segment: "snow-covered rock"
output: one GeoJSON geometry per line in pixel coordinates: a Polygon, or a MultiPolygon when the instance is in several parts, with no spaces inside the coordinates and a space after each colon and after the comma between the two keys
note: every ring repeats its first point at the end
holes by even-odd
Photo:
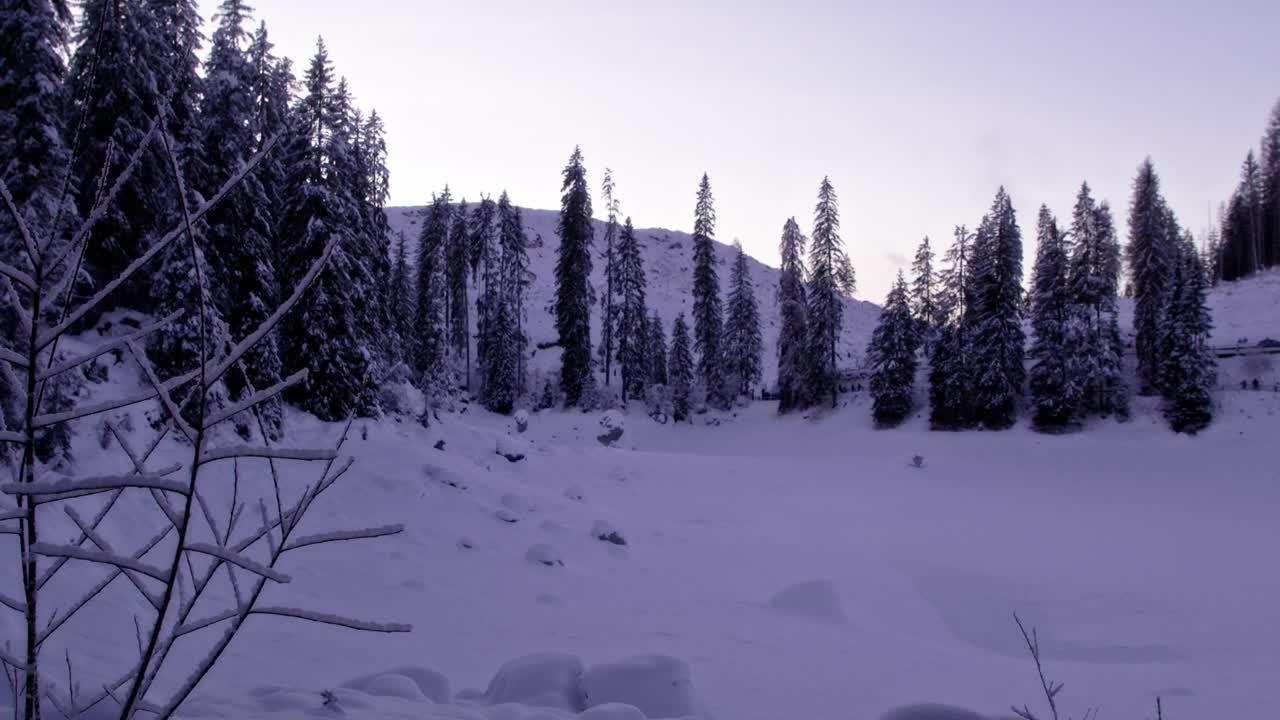
{"type": "Polygon", "coordinates": [[[632,705],[649,718],[680,718],[699,715],[701,712],[692,683],[690,670],[687,664],[675,658],[658,655],[645,655],[593,666],[582,674],[581,686],[587,708],[616,703],[632,705]]]}
{"type": "Polygon", "coordinates": [[[842,623],[847,619],[839,596],[833,584],[825,580],[815,580],[790,585],[777,593],[770,599],[769,604],[772,608],[784,613],[827,622],[842,623]]]}
{"type": "Polygon", "coordinates": [[[518,433],[523,433],[528,429],[530,418],[528,410],[524,409],[519,409],[513,415],[513,420],[515,424],[518,433]]]}
{"type": "Polygon", "coordinates": [[[422,472],[425,477],[435,482],[460,490],[467,490],[470,484],[460,474],[453,470],[439,465],[429,464],[422,467],[422,472]]]}
{"type": "Polygon", "coordinates": [[[647,720],[645,714],[634,706],[621,703],[607,703],[589,708],[578,716],[579,720],[647,720]]]}
{"type": "Polygon", "coordinates": [[[576,656],[563,653],[541,653],[522,657],[509,661],[500,668],[490,683],[483,698],[488,704],[517,703],[532,706],[548,707],[578,712],[585,709],[579,680],[583,673],[583,664],[576,656]]]}
{"type": "Polygon", "coordinates": [[[446,703],[451,696],[449,680],[442,675],[430,669],[414,667],[403,667],[384,672],[357,678],[343,684],[341,687],[359,691],[368,695],[383,697],[393,697],[411,701],[429,700],[435,703],[446,703]]]}
{"type": "Polygon", "coordinates": [[[530,547],[526,553],[525,558],[527,561],[550,567],[557,567],[565,565],[563,559],[559,551],[550,545],[543,543],[539,543],[530,547]]]}
{"type": "Polygon", "coordinates": [[[623,535],[612,525],[606,521],[599,520],[594,523],[590,535],[599,540],[621,546],[627,545],[627,542],[623,535]]]}
{"type": "Polygon", "coordinates": [[[603,414],[599,422],[603,432],[597,436],[597,440],[603,445],[610,446],[618,441],[623,435],[625,423],[622,414],[617,410],[609,410],[603,414]]]}

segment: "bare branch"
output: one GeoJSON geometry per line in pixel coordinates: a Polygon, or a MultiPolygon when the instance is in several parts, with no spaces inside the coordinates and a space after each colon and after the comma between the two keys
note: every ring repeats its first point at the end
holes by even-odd
{"type": "Polygon", "coordinates": [[[412,625],[397,623],[380,623],[359,620],[331,614],[322,613],[296,608],[270,606],[253,609],[250,614],[261,615],[272,615],[295,618],[323,624],[333,625],[368,632],[391,633],[406,633],[412,631],[412,625]]]}
{"type": "MultiPolygon", "coordinates": [[[[1059,715],[1056,703],[1056,696],[1063,687],[1062,683],[1054,683],[1046,679],[1041,662],[1041,655],[1037,631],[1033,628],[1029,634],[1015,611],[1014,618],[1035,664],[1040,681],[1054,720],[1059,720],[1059,715]]],[[[1022,711],[1013,710],[1026,720],[1036,720],[1025,705],[1022,711]]]]}
{"type": "Polygon", "coordinates": [[[10,597],[4,593],[0,593],[0,604],[18,612],[25,612],[26,608],[26,604],[23,601],[10,597]]]}
{"type": "Polygon", "coordinates": [[[0,430],[0,442],[6,442],[26,445],[27,440],[26,436],[22,434],[10,431],[6,431],[0,430]]]}
{"type": "Polygon", "coordinates": [[[149,474],[110,475],[79,478],[70,478],[66,477],[32,482],[0,484],[0,492],[12,495],[35,496],[77,492],[88,490],[96,491],[129,488],[158,489],[185,495],[188,491],[184,483],[166,477],[182,468],[178,465],[174,465],[149,474]]]}
{"type": "Polygon", "coordinates": [[[242,412],[246,411],[291,387],[300,383],[305,380],[308,374],[308,369],[303,369],[266,389],[256,392],[237,403],[221,410],[205,419],[204,426],[208,428],[229,419],[242,412]]]}
{"type": "Polygon", "coordinates": [[[0,177],[0,196],[4,201],[17,227],[32,267],[38,267],[40,260],[40,253],[23,216],[18,209],[8,186],[0,177]]]}
{"type": "Polygon", "coordinates": [[[208,555],[240,567],[250,572],[279,583],[287,583],[291,581],[290,576],[273,569],[252,559],[222,547],[207,543],[187,543],[184,549],[188,551],[208,555]]]}
{"type": "MultiPolygon", "coordinates": [[[[81,518],[71,506],[65,506],[64,511],[80,529],[84,535],[98,547],[100,551],[110,554],[114,553],[112,546],[92,527],[81,518]]],[[[145,588],[141,580],[133,570],[122,570],[138,591],[154,608],[159,609],[159,600],[155,595],[145,588]]]]}
{"type": "Polygon", "coordinates": [[[36,379],[43,381],[79,366],[113,350],[123,347],[126,343],[139,339],[172,322],[183,314],[183,310],[178,310],[157,321],[144,325],[132,333],[112,339],[105,343],[99,345],[87,352],[59,363],[39,373],[36,379]]]}
{"type": "Polygon", "coordinates": [[[256,457],[305,461],[326,461],[333,460],[336,456],[336,451],[327,449],[285,448],[274,448],[270,447],[242,445],[211,449],[201,456],[200,461],[201,465],[227,459],[256,457]]]}
{"type": "Polygon", "coordinates": [[[283,553],[309,546],[333,542],[338,542],[362,539],[370,539],[394,535],[403,531],[403,524],[394,524],[378,527],[346,531],[338,531],[314,534],[300,537],[290,542],[283,549],[283,553]]]}
{"type": "MultiPolygon", "coordinates": [[[[172,422],[187,439],[194,443],[196,439],[196,433],[183,418],[179,409],[167,390],[163,386],[150,362],[133,341],[128,341],[126,346],[137,363],[143,371],[146,378],[156,392],[172,422]]],[[[199,375],[204,370],[198,369],[195,373],[199,375]]]]}
{"type": "Polygon", "coordinates": [[[7,263],[0,262],[0,275],[6,276],[11,280],[29,290],[35,290],[35,281],[33,277],[21,270],[7,263]]]}
{"type": "Polygon", "coordinates": [[[7,362],[13,366],[22,369],[27,368],[27,361],[25,357],[20,354],[6,348],[0,346],[0,360],[7,362]]]}
{"type": "Polygon", "coordinates": [[[205,628],[223,621],[237,617],[243,612],[243,608],[238,607],[217,613],[209,617],[194,621],[187,622],[180,625],[173,631],[175,638],[180,637],[205,628]]]}
{"type": "Polygon", "coordinates": [[[133,570],[153,578],[161,582],[169,582],[169,576],[164,570],[132,558],[104,552],[90,550],[77,546],[47,543],[37,543],[31,546],[31,552],[48,557],[64,557],[113,566],[118,568],[133,570]]]}
{"type": "MultiPolygon", "coordinates": [[[[107,400],[94,405],[80,406],[64,412],[36,416],[33,421],[33,426],[38,429],[92,415],[99,415],[110,411],[156,398],[158,394],[154,388],[142,392],[107,400]]],[[[197,376],[197,372],[193,371],[172,378],[161,384],[167,393],[191,381],[197,376]]],[[[1,440],[4,434],[0,433],[1,440]]]]}

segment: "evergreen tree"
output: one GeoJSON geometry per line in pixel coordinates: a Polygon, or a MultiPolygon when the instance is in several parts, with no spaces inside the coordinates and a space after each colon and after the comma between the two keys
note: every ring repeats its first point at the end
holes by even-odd
{"type": "Polygon", "coordinates": [[[622,401],[626,401],[628,397],[643,398],[648,376],[646,364],[647,337],[646,280],[640,246],[629,216],[623,225],[616,250],[616,289],[618,293],[618,318],[616,332],[617,356],[622,382],[622,401]]]}
{"type": "Polygon", "coordinates": [[[602,311],[601,344],[599,350],[604,367],[604,380],[606,386],[610,385],[612,378],[612,364],[615,351],[615,329],[618,321],[616,303],[618,292],[615,244],[618,238],[618,226],[619,204],[614,194],[615,187],[610,168],[605,168],[601,197],[607,213],[603,243],[604,277],[607,288],[601,299],[602,311]]]}
{"type": "Polygon", "coordinates": [[[563,171],[562,202],[557,231],[560,238],[556,266],[556,290],[555,311],[556,327],[562,352],[561,387],[567,407],[577,406],[582,398],[584,388],[592,385],[590,322],[590,275],[592,267],[591,248],[593,237],[591,200],[581,150],[576,148],[563,171]]]}
{"type": "Polygon", "coordinates": [[[1031,322],[1034,338],[1030,352],[1032,363],[1030,374],[1030,389],[1034,423],[1037,429],[1048,431],[1062,430],[1074,420],[1080,397],[1080,387],[1071,362],[1072,351],[1069,334],[1072,306],[1068,280],[1068,255],[1065,237],[1048,208],[1042,205],[1039,213],[1037,237],[1038,247],[1032,286],[1031,322]]]}
{"type": "Polygon", "coordinates": [[[1140,166],[1134,182],[1129,215],[1129,243],[1126,249],[1129,268],[1133,283],[1135,344],[1141,392],[1149,394],[1157,388],[1160,350],[1160,332],[1168,299],[1172,260],[1175,254],[1168,224],[1169,213],[1160,192],[1159,179],[1149,158],[1140,166]]]}
{"type": "Polygon", "coordinates": [[[828,178],[824,177],[821,184],[815,213],[813,237],[810,247],[808,302],[808,369],[810,397],[816,398],[830,396],[832,408],[837,405],[838,373],[836,348],[843,318],[843,299],[852,295],[855,287],[855,274],[839,233],[840,226],[837,196],[828,178]]]}
{"type": "MultiPolygon", "coordinates": [[[[260,173],[250,173],[206,215],[204,235],[212,275],[205,282],[232,340],[237,342],[256,330],[277,307],[279,296],[270,201],[260,173]]],[[[258,145],[255,129],[254,69],[243,46],[249,37],[244,27],[251,12],[242,0],[222,0],[205,73],[204,92],[199,116],[198,167],[203,172],[192,183],[204,197],[210,197],[249,160],[258,145]]],[[[281,380],[282,363],[278,351],[276,334],[270,334],[248,351],[239,369],[227,376],[227,385],[232,398],[238,400],[258,389],[268,388],[281,380]]],[[[258,404],[256,413],[269,440],[279,438],[283,412],[278,396],[258,404]]]]}
{"type": "Polygon", "coordinates": [[[489,335],[487,352],[482,366],[483,378],[483,397],[485,406],[491,411],[505,414],[510,412],[520,391],[518,373],[520,346],[518,341],[514,315],[515,306],[511,299],[495,293],[493,305],[487,309],[486,331],[489,335]]]}
{"type": "Polygon", "coordinates": [[[1073,371],[1080,383],[1080,410],[1086,414],[1127,415],[1127,393],[1123,379],[1117,315],[1117,292],[1119,283],[1120,253],[1109,208],[1106,203],[1096,204],[1086,182],[1079,192],[1073,215],[1071,234],[1073,240],[1068,283],[1072,307],[1072,341],[1073,371]]]}
{"type": "Polygon", "coordinates": [[[1016,418],[1017,404],[1025,379],[1024,356],[1024,334],[1022,328],[1022,248],[1021,235],[1010,199],[1002,186],[975,237],[972,261],[973,282],[972,332],[973,384],[971,389],[977,419],[988,429],[1004,429],[1012,426],[1016,418]]]}
{"type": "Polygon", "coordinates": [[[1207,341],[1212,325],[1207,305],[1203,266],[1188,235],[1180,241],[1172,281],[1172,288],[1163,351],[1161,387],[1165,402],[1164,413],[1172,429],[1178,432],[1194,434],[1211,423],[1213,403],[1211,392],[1215,379],[1214,358],[1207,341]]]}
{"type": "Polygon", "coordinates": [[[724,409],[728,404],[720,345],[723,331],[723,311],[718,278],[714,242],[715,220],[714,202],[708,177],[704,172],[698,189],[692,238],[694,267],[692,288],[694,349],[698,356],[697,377],[706,386],[709,405],[724,409]]]}
{"type": "Polygon", "coordinates": [[[524,358],[528,341],[523,328],[525,290],[535,278],[529,267],[526,237],[520,209],[512,205],[505,190],[498,199],[497,210],[501,256],[501,300],[508,305],[512,324],[510,341],[515,359],[515,387],[517,395],[526,391],[524,358]]]}
{"type": "Polygon", "coordinates": [[[912,266],[913,276],[910,289],[910,302],[913,316],[917,324],[923,332],[926,339],[939,323],[939,309],[937,295],[937,274],[934,269],[935,255],[931,248],[929,239],[926,235],[918,246],[912,266]]]}
{"type": "Polygon", "coordinates": [[[907,284],[900,271],[895,284],[887,298],[877,326],[873,333],[867,351],[868,362],[872,370],[869,389],[873,402],[872,411],[877,427],[893,427],[902,423],[912,412],[914,401],[914,385],[919,335],[909,302],[907,284]]]}
{"type": "Polygon", "coordinates": [[[674,322],[668,364],[669,383],[671,388],[673,408],[672,419],[677,422],[690,418],[691,397],[694,380],[694,369],[690,346],[689,332],[683,313],[679,313],[674,322]]]}
{"type": "Polygon", "coordinates": [[[395,333],[400,342],[402,361],[408,359],[405,349],[412,332],[413,320],[416,314],[413,277],[408,264],[408,252],[405,233],[401,230],[397,235],[397,239],[391,286],[391,298],[392,316],[395,333]]]}
{"type": "Polygon", "coordinates": [[[468,202],[463,198],[451,212],[442,252],[444,291],[447,298],[442,308],[447,336],[447,347],[452,356],[465,362],[465,386],[469,387],[471,378],[470,337],[470,324],[467,280],[471,240],[474,234],[468,226],[468,202]]]}
{"type": "Polygon", "coordinates": [[[804,282],[805,270],[804,263],[805,239],[794,216],[784,224],[780,245],[780,264],[779,283],[776,294],[781,320],[781,326],[777,340],[778,368],[777,390],[779,401],[779,413],[785,413],[807,405],[810,400],[807,384],[807,300],[804,282]]]}
{"type": "Polygon", "coordinates": [[[454,222],[454,210],[450,207],[451,195],[447,186],[440,195],[435,196],[425,215],[419,237],[417,265],[416,300],[416,314],[412,333],[413,369],[418,376],[424,379],[435,375],[446,360],[446,343],[445,308],[448,303],[444,256],[454,222]]]}
{"type": "Polygon", "coordinates": [[[666,385],[668,381],[668,369],[667,365],[668,351],[665,333],[661,319],[655,310],[647,325],[648,333],[648,345],[646,353],[649,363],[649,376],[647,381],[649,385],[666,385]]]}
{"type": "Polygon", "coordinates": [[[735,259],[731,274],[727,318],[723,345],[726,375],[734,394],[751,397],[752,387],[760,382],[762,377],[762,353],[763,347],[758,308],[750,275],[748,259],[740,243],[735,241],[735,259]]]}
{"type": "Polygon", "coordinates": [[[489,328],[492,313],[496,312],[502,300],[501,257],[495,224],[496,216],[496,205],[490,197],[484,197],[473,213],[471,225],[471,240],[473,251],[479,254],[480,277],[483,282],[483,289],[477,289],[477,359],[482,366],[501,332],[489,328]]]}
{"type": "Polygon", "coordinates": [[[978,422],[972,395],[975,373],[972,326],[974,322],[973,237],[965,226],[956,226],[953,243],[946,255],[948,266],[941,274],[939,312],[942,322],[930,358],[930,382],[931,428],[938,430],[954,430],[972,427],[978,422]]]}
{"type": "Polygon", "coordinates": [[[1263,184],[1262,173],[1251,151],[1242,166],[1240,182],[1232,196],[1223,223],[1222,236],[1223,246],[1221,262],[1223,280],[1232,281],[1249,275],[1262,268],[1263,223],[1263,184]]]}
{"type": "Polygon", "coordinates": [[[1280,100],[1272,109],[1267,128],[1261,142],[1261,180],[1260,199],[1262,208],[1263,238],[1263,264],[1269,268],[1280,264],[1280,100]]]}
{"type": "Polygon", "coordinates": [[[947,268],[939,274],[940,282],[939,314],[942,320],[958,322],[967,319],[972,302],[971,261],[973,236],[964,225],[955,227],[952,244],[946,253],[947,268]]]}

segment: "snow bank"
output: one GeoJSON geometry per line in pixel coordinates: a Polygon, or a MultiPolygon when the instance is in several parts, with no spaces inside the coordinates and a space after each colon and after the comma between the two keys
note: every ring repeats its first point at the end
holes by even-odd
{"type": "Polygon", "coordinates": [[[783,613],[827,622],[842,623],[847,619],[838,594],[833,584],[825,580],[816,580],[790,585],[777,593],[768,601],[771,608],[783,613]]]}
{"type": "Polygon", "coordinates": [[[936,704],[917,704],[897,708],[881,716],[881,720],[988,720],[986,716],[958,707],[936,704]]]}
{"type": "Polygon", "coordinates": [[[649,718],[681,718],[698,715],[700,711],[696,701],[689,668],[683,661],[668,656],[646,655],[594,666],[581,675],[581,686],[585,703],[592,708],[613,703],[632,705],[649,718]]]}
{"type": "Polygon", "coordinates": [[[620,703],[607,703],[590,708],[578,716],[580,720],[647,720],[645,714],[635,707],[631,705],[620,703]]]}
{"type": "Polygon", "coordinates": [[[564,566],[564,561],[559,551],[550,545],[543,543],[539,543],[530,547],[526,553],[525,558],[527,561],[549,567],[560,567],[564,566]]]}
{"type": "Polygon", "coordinates": [[[579,685],[579,678],[583,672],[583,664],[576,656],[563,653],[541,653],[526,656],[509,661],[498,670],[484,694],[484,701],[490,704],[515,703],[532,706],[548,707],[579,712],[585,708],[579,685]]]}
{"type": "Polygon", "coordinates": [[[371,696],[393,697],[414,701],[429,700],[436,703],[447,703],[451,696],[450,683],[442,674],[426,668],[412,667],[403,667],[380,673],[357,678],[343,684],[341,687],[359,691],[371,696]]]}

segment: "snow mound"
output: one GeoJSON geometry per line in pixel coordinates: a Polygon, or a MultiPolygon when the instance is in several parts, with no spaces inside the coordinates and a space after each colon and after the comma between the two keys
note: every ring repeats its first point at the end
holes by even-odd
{"type": "Polygon", "coordinates": [[[586,498],[585,493],[581,487],[577,485],[572,485],[564,491],[564,495],[566,498],[577,502],[585,502],[586,498]]]}
{"type": "Polygon", "coordinates": [[[484,695],[485,702],[495,705],[505,703],[517,703],[530,706],[547,707],[579,712],[585,708],[579,683],[579,679],[583,672],[583,664],[576,656],[563,653],[539,653],[511,660],[502,666],[491,681],[484,695]]]}
{"type": "Polygon", "coordinates": [[[915,704],[894,709],[881,716],[881,720],[988,720],[985,716],[962,708],[947,705],[935,704],[915,704]]]}
{"type": "Polygon", "coordinates": [[[578,716],[579,720],[646,720],[645,714],[635,707],[631,705],[620,703],[607,703],[590,708],[578,716]]]}
{"type": "Polygon", "coordinates": [[[495,453],[514,463],[525,459],[530,452],[530,446],[526,443],[509,436],[498,436],[496,443],[496,448],[495,453]]]}
{"type": "Polygon", "coordinates": [[[446,486],[461,490],[467,490],[469,485],[463,477],[454,471],[444,467],[432,464],[428,464],[422,467],[422,472],[425,477],[446,486]]]}
{"type": "Polygon", "coordinates": [[[551,546],[544,543],[539,543],[530,547],[526,553],[525,559],[530,562],[540,564],[549,567],[560,567],[564,566],[564,562],[560,552],[551,546]]]}
{"type": "Polygon", "coordinates": [[[616,528],[606,521],[600,520],[594,523],[591,532],[591,536],[601,541],[611,543],[615,545],[624,546],[628,544],[625,538],[616,528]]]}
{"type": "Polygon", "coordinates": [[[502,522],[509,524],[513,524],[518,523],[521,519],[519,515],[506,508],[499,508],[494,514],[495,517],[502,522]]]}
{"type": "Polygon", "coordinates": [[[691,679],[690,668],[682,661],[672,657],[657,655],[644,655],[594,666],[583,673],[580,681],[585,703],[590,707],[619,703],[633,706],[649,718],[683,718],[700,714],[691,679]]]}
{"type": "Polygon", "coordinates": [[[769,602],[770,607],[782,613],[828,622],[841,623],[847,619],[837,591],[831,581],[815,580],[790,585],[773,596],[769,602]]]}
{"type": "Polygon", "coordinates": [[[518,433],[523,433],[528,429],[530,417],[528,411],[524,409],[520,409],[514,413],[513,418],[518,433]]]}
{"type": "Polygon", "coordinates": [[[515,493],[506,493],[500,498],[500,503],[503,507],[516,513],[526,514],[532,511],[532,504],[524,497],[515,493]]]}
{"type": "Polygon", "coordinates": [[[603,414],[599,422],[603,432],[597,436],[597,440],[606,447],[610,446],[622,437],[624,430],[624,419],[620,412],[616,410],[609,410],[603,414]]]}
{"type": "Polygon", "coordinates": [[[362,692],[368,695],[387,697],[395,697],[406,700],[417,701],[429,700],[435,703],[446,703],[451,696],[450,683],[442,674],[426,668],[412,667],[403,667],[380,673],[357,678],[343,684],[342,687],[362,692]]]}

